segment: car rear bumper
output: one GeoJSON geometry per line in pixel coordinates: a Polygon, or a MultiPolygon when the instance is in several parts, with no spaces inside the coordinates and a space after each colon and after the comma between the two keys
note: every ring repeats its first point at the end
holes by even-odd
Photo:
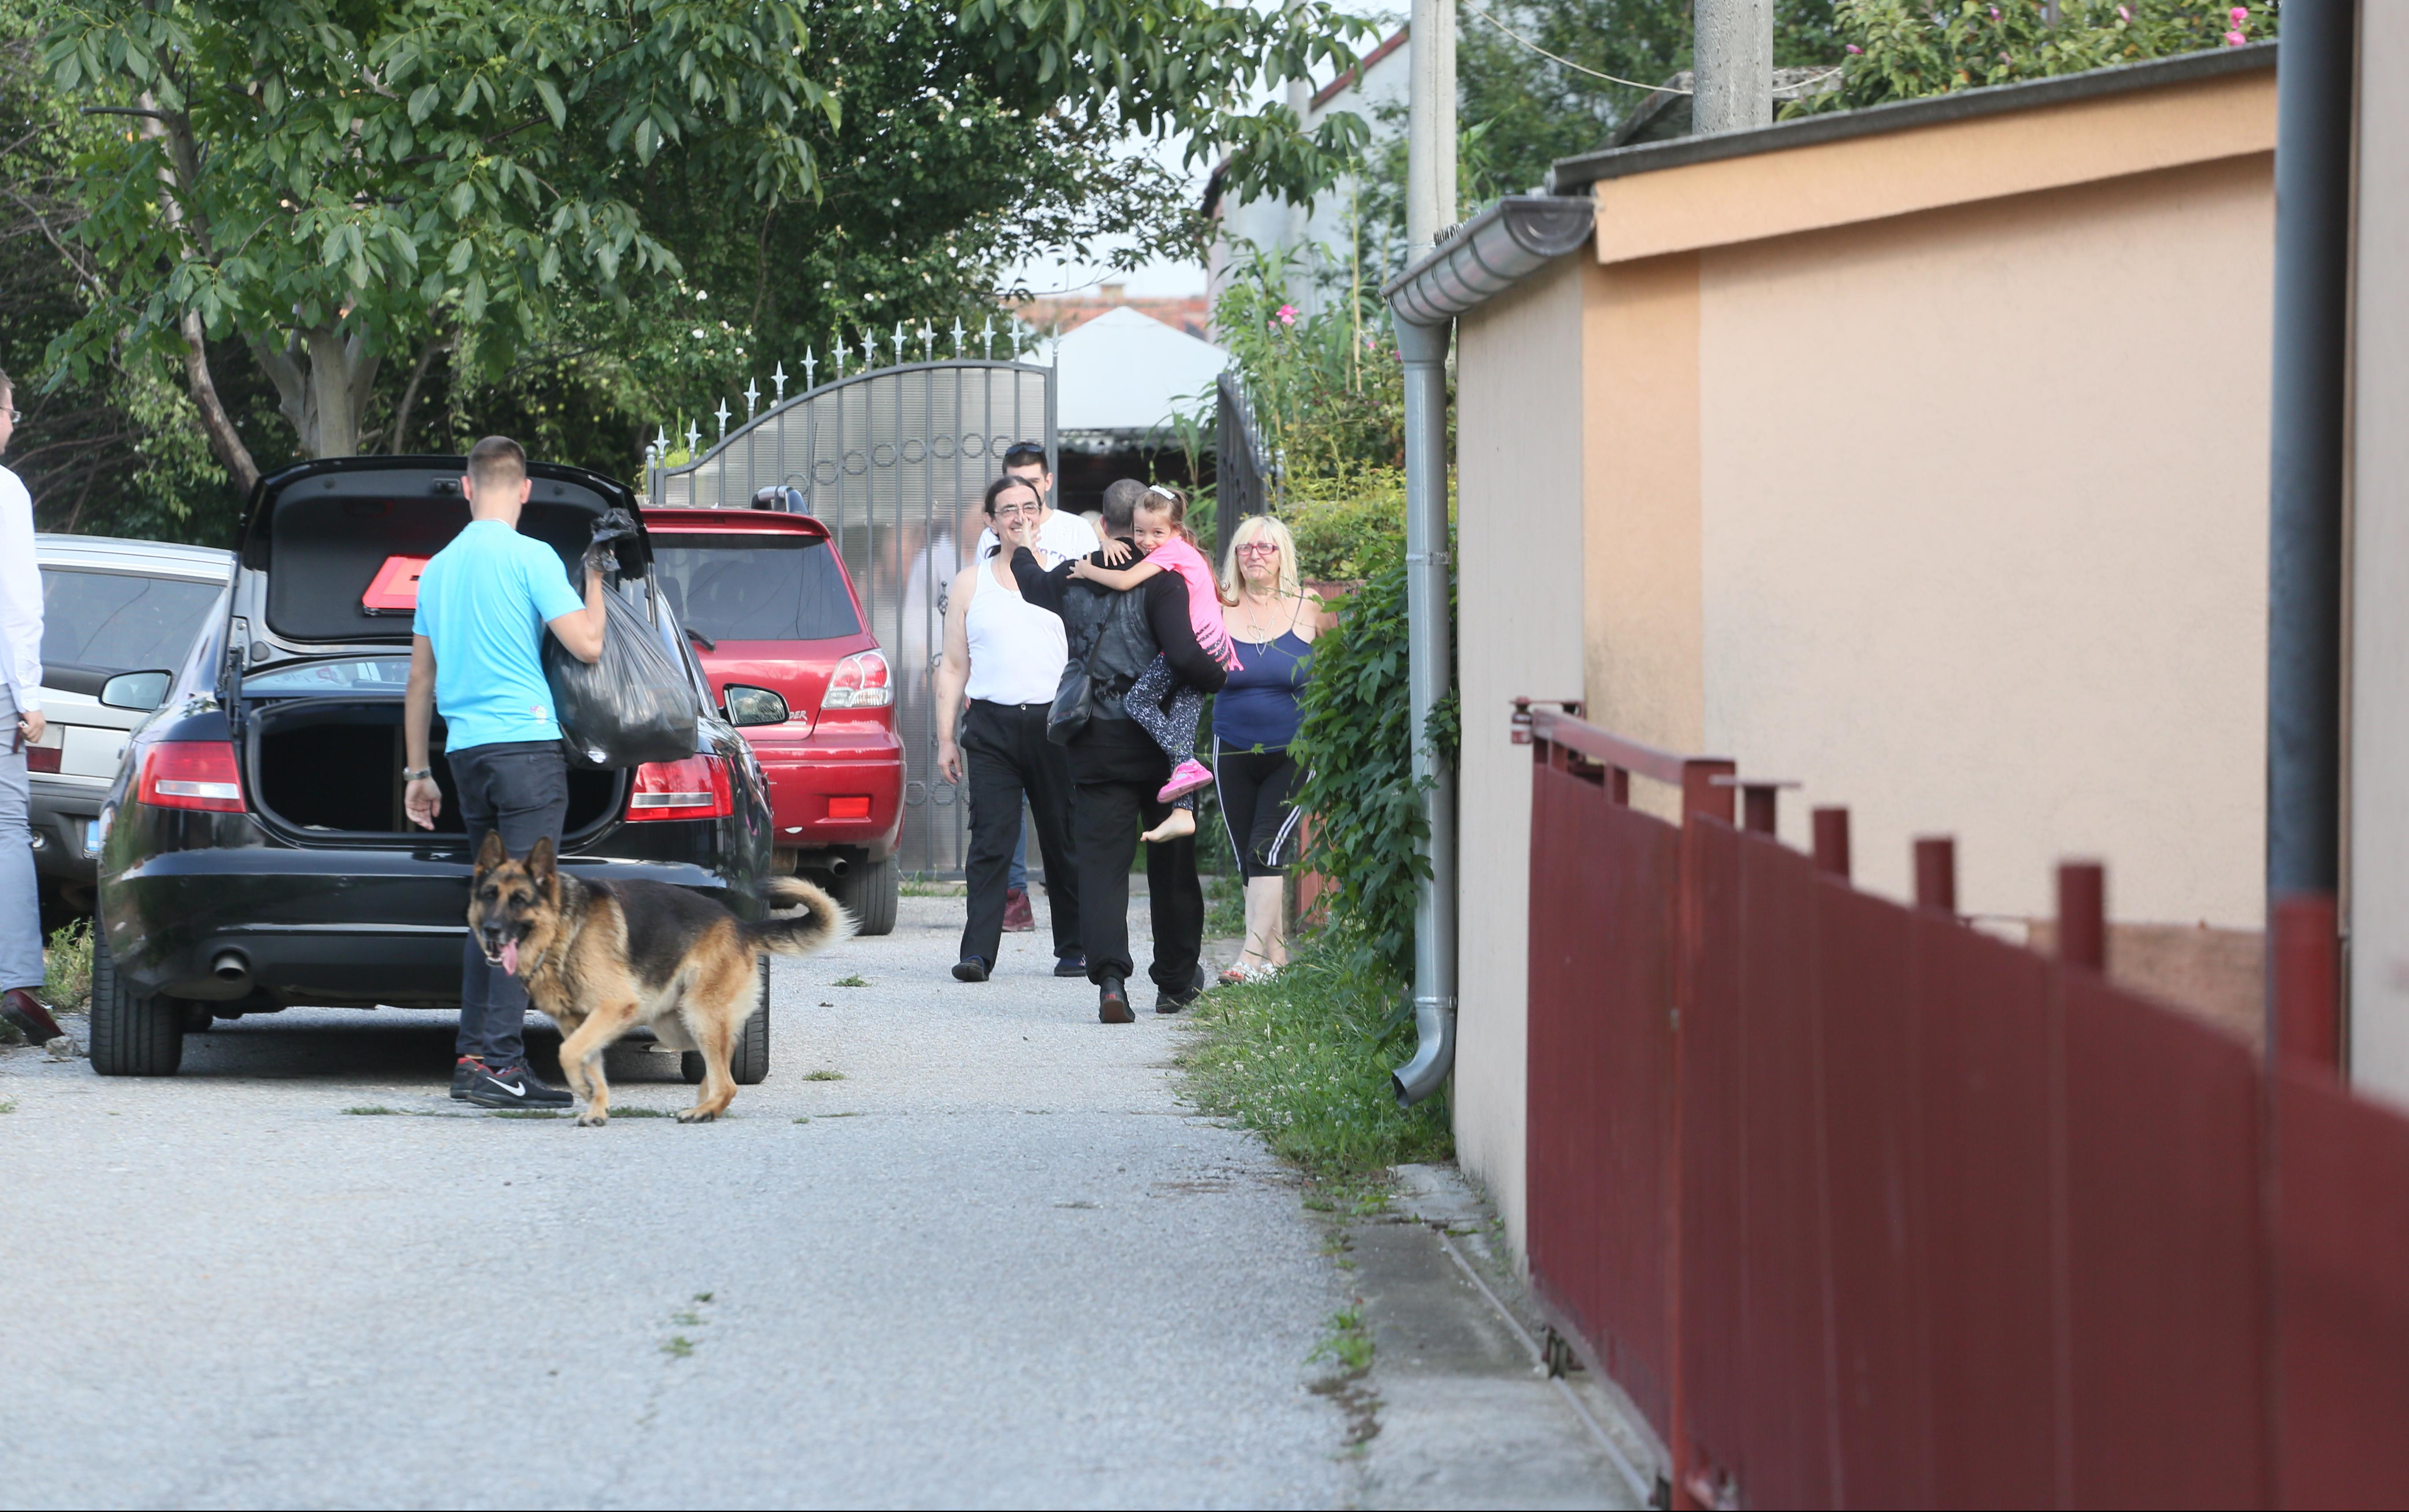
{"type": "Polygon", "coordinates": [[[36,774],[31,777],[30,820],[36,866],[39,874],[86,887],[96,882],[96,853],[86,849],[90,827],[106,804],[110,784],[106,780],[36,774]]]}
{"type": "MultiPolygon", "coordinates": [[[[163,853],[109,880],[103,922],[119,971],[138,991],[211,1002],[254,1001],[261,1006],[384,1004],[432,1007],[458,1006],[470,868],[462,862],[409,853],[347,849],[304,850],[264,848],[163,853]],[[239,972],[222,972],[230,956],[239,972]]],[[[693,889],[747,912],[742,892],[707,868],[688,864],[570,857],[563,864],[570,873],[594,881],[654,880],[693,889]]]]}
{"type": "Polygon", "coordinates": [[[904,784],[903,747],[892,732],[878,727],[856,728],[826,725],[803,738],[745,731],[770,785],[775,844],[779,849],[861,848],[873,862],[892,854],[900,832],[904,784]],[[842,799],[867,799],[865,815],[831,814],[832,803],[842,799]]]}

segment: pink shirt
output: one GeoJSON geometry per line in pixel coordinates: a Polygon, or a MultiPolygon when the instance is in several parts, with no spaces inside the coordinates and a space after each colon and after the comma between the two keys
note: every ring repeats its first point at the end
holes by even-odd
{"type": "Polygon", "coordinates": [[[1150,553],[1146,559],[1162,569],[1179,574],[1188,590],[1192,627],[1201,649],[1234,669],[1238,664],[1223,621],[1221,605],[1211,565],[1197,547],[1185,539],[1176,536],[1150,553]]]}

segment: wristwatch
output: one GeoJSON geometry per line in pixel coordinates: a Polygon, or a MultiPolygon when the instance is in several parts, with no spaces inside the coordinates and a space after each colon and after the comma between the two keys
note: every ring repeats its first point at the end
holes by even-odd
{"type": "Polygon", "coordinates": [[[401,770],[405,781],[427,780],[431,778],[431,767],[413,769],[406,767],[401,770]]]}

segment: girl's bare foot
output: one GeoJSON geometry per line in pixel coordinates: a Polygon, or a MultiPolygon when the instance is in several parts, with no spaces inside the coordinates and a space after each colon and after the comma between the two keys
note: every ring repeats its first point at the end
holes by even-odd
{"type": "Polygon", "coordinates": [[[1175,808],[1161,824],[1143,833],[1142,840],[1150,843],[1185,838],[1195,834],[1195,824],[1192,812],[1184,808],[1175,808]]]}

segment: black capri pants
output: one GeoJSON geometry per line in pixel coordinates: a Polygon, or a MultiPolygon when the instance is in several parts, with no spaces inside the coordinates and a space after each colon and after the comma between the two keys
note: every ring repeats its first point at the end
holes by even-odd
{"type": "Polygon", "coordinates": [[[1223,746],[1216,738],[1216,795],[1245,880],[1283,875],[1296,855],[1303,813],[1290,806],[1289,795],[1299,775],[1297,766],[1285,748],[1268,751],[1235,751],[1223,746]]]}

